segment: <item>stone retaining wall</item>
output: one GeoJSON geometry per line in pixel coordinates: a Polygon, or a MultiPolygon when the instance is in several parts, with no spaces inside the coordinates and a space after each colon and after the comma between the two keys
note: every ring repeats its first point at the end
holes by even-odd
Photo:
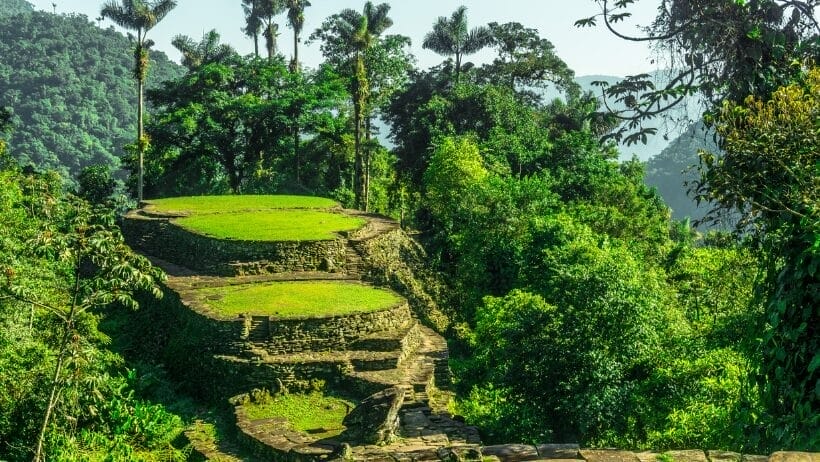
{"type": "Polygon", "coordinates": [[[362,255],[365,266],[364,279],[377,286],[389,287],[407,298],[414,313],[427,324],[441,332],[445,331],[450,321],[437,305],[435,298],[439,298],[435,292],[440,286],[432,275],[427,274],[425,251],[401,229],[394,229],[363,241],[350,240],[350,244],[362,255]]]}
{"type": "Polygon", "coordinates": [[[403,302],[389,309],[371,312],[327,317],[278,319],[270,317],[268,337],[261,341],[255,339],[254,344],[275,355],[299,353],[307,351],[321,352],[325,351],[346,350],[350,344],[359,338],[377,332],[395,330],[405,328],[412,320],[408,304],[403,302]]]}
{"type": "Polygon", "coordinates": [[[176,225],[167,218],[148,218],[133,211],[124,218],[122,231],[128,244],[146,253],[185,267],[213,275],[228,276],[303,271],[341,271],[345,268],[347,243],[345,239],[321,241],[300,241],[282,242],[223,240],[191,232],[176,225]]]}

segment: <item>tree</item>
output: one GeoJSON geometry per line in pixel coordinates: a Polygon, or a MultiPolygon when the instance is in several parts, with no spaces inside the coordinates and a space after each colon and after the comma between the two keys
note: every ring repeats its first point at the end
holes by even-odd
{"type": "Polygon", "coordinates": [[[242,0],[245,14],[246,24],[244,30],[246,34],[254,39],[255,55],[259,56],[258,38],[260,33],[265,37],[268,60],[272,60],[276,50],[276,38],[278,35],[278,25],[272,19],[285,10],[285,0],[242,0]]]}
{"type": "Polygon", "coordinates": [[[670,69],[666,84],[658,89],[646,74],[629,76],[619,83],[609,86],[601,82],[602,92],[610,104],[609,109],[626,124],[609,136],[630,144],[640,141],[648,135],[655,133],[656,129],[642,127],[644,122],[656,116],[665,114],[691,94],[700,94],[709,110],[717,110],[724,99],[739,101],[751,94],[765,98],[777,88],[792,81],[800,71],[798,63],[820,59],[820,24],[816,21],[817,0],[661,0],[657,16],[645,35],[636,36],[618,31],[618,25],[630,17],[629,8],[634,1],[596,0],[601,10],[600,14],[575,22],[580,27],[596,26],[599,20],[616,36],[625,40],[651,42],[667,53],[671,60],[664,65],[670,69]],[[623,104],[624,110],[612,110],[612,103],[623,104]]]}
{"type": "MultiPolygon", "coordinates": [[[[304,9],[312,4],[306,0],[287,0],[287,15],[289,24],[293,31],[294,36],[293,40],[294,50],[290,68],[292,72],[298,73],[300,68],[298,55],[299,41],[299,37],[304,25],[304,9]]],[[[300,173],[299,145],[300,137],[298,122],[294,116],[293,130],[294,146],[294,157],[296,164],[296,180],[298,184],[301,180],[300,173]]]]}
{"type": "Polygon", "coordinates": [[[158,298],[162,294],[156,282],[162,279],[161,271],[152,267],[146,258],[133,254],[114,225],[114,217],[90,206],[79,198],[71,198],[58,204],[68,209],[50,211],[65,220],[65,229],[60,228],[61,223],[44,223],[45,227],[31,243],[33,252],[56,257],[65,267],[66,286],[71,287],[66,305],[57,304],[40,293],[30,291],[29,287],[16,284],[14,268],[6,268],[6,282],[0,289],[4,297],[28,303],[55,316],[61,320],[56,347],[57,356],[50,382],[45,411],[42,419],[34,453],[34,461],[42,461],[45,455],[43,451],[46,434],[62,395],[71,383],[71,377],[66,372],[68,364],[76,358],[83,342],[81,325],[84,314],[90,310],[115,303],[137,308],[137,303],[132,296],[133,291],[139,289],[149,290],[158,298]]]}
{"type": "Polygon", "coordinates": [[[143,89],[148,70],[149,58],[149,49],[153,45],[153,41],[147,39],[147,33],[176,6],[176,0],[157,0],[153,1],[137,0],[121,0],[121,3],[115,0],[110,0],[102,5],[101,16],[109,18],[122,27],[136,32],[134,53],[135,62],[134,67],[134,77],[137,81],[138,87],[137,139],[136,143],[139,158],[138,167],[138,201],[143,201],[143,179],[144,153],[147,143],[144,136],[143,117],[144,104],[143,89]]]}
{"type": "Polygon", "coordinates": [[[190,70],[192,70],[206,64],[214,62],[219,62],[237,54],[235,50],[229,45],[220,43],[220,35],[214,30],[212,30],[204,35],[198,44],[191,38],[185,35],[176,35],[172,41],[172,45],[180,51],[183,55],[182,64],[190,70]]]}
{"type": "Polygon", "coordinates": [[[377,43],[381,34],[394,23],[388,16],[390,7],[386,2],[375,6],[369,0],[364,6],[362,14],[352,9],[347,9],[326,19],[322,26],[311,35],[311,39],[323,39],[321,49],[326,58],[338,68],[342,68],[351,78],[351,92],[353,101],[354,127],[355,183],[354,188],[357,207],[363,210],[368,209],[367,187],[363,137],[368,132],[366,122],[369,118],[371,84],[368,78],[368,72],[366,61],[367,52],[377,43]]]}
{"type": "Polygon", "coordinates": [[[207,64],[193,70],[182,78],[166,83],[163,89],[149,92],[149,99],[157,109],[150,127],[156,161],[148,164],[157,181],[148,184],[150,188],[172,194],[188,194],[217,193],[228,190],[238,193],[269,177],[269,184],[255,188],[273,192],[292,167],[287,155],[293,152],[291,130],[295,120],[309,136],[331,116],[330,111],[336,107],[344,94],[339,79],[325,68],[316,74],[289,72],[281,55],[272,61],[240,58],[207,64]],[[277,177],[271,179],[269,174],[263,172],[273,172],[277,177]]]}
{"type": "Polygon", "coordinates": [[[294,48],[293,57],[291,65],[291,69],[294,73],[299,71],[299,61],[298,52],[300,39],[299,38],[303,28],[305,19],[304,14],[305,7],[310,7],[311,3],[307,0],[287,0],[287,10],[288,23],[293,30],[294,36],[293,42],[294,48]]]}
{"type": "Polygon", "coordinates": [[[452,13],[451,18],[439,17],[433,26],[433,30],[426,34],[422,46],[444,56],[454,56],[455,60],[455,82],[459,84],[463,56],[473,54],[488,46],[492,40],[490,30],[486,27],[479,27],[468,29],[466,13],[467,7],[461,6],[452,13]]]}
{"type": "Polygon", "coordinates": [[[697,187],[698,198],[714,203],[713,213],[728,210],[740,213],[740,229],[756,237],[765,258],[767,273],[766,284],[762,287],[767,298],[766,327],[763,333],[763,352],[760,385],[771,421],[763,424],[766,440],[778,447],[812,448],[817,444],[820,402],[816,387],[820,380],[820,341],[817,328],[820,323],[820,270],[820,140],[817,122],[820,118],[820,69],[814,67],[799,81],[775,90],[768,101],[750,95],[742,104],[726,102],[714,120],[724,153],[721,157],[701,151],[701,179],[697,187]]]}
{"type": "MultiPolygon", "coordinates": [[[[68,183],[75,180],[84,167],[104,164],[116,172],[123,168],[123,146],[134,138],[137,127],[135,115],[138,100],[134,81],[130,78],[134,64],[131,54],[122,52],[133,47],[123,34],[113,29],[101,29],[82,15],[54,15],[42,11],[2,19],[0,23],[0,52],[5,62],[0,72],[0,106],[6,106],[13,111],[15,130],[9,136],[9,152],[22,166],[33,165],[39,170],[57,170],[68,183]]],[[[161,81],[176,78],[183,74],[183,68],[167,59],[164,53],[152,51],[150,72],[145,84],[146,89],[157,86],[161,81]]],[[[133,172],[133,194],[136,198],[137,167],[133,172]]]]}
{"type": "Polygon", "coordinates": [[[261,31],[262,25],[258,6],[259,2],[258,0],[242,0],[243,4],[242,6],[245,14],[246,24],[242,30],[244,31],[246,35],[254,40],[254,52],[256,57],[259,57],[259,35],[261,31]]]}
{"type": "Polygon", "coordinates": [[[496,48],[498,55],[493,62],[482,67],[480,73],[487,82],[505,85],[520,94],[536,101],[540,100],[540,94],[532,89],[547,87],[550,83],[566,94],[568,98],[576,98],[580,96],[580,87],[574,80],[575,74],[556,53],[553,44],[548,40],[540,37],[537,30],[525,27],[515,22],[500,24],[493,22],[488,25],[489,29],[490,43],[496,48]]]}

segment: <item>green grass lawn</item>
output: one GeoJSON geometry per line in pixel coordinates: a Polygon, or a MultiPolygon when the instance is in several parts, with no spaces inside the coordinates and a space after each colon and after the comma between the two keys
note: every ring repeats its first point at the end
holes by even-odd
{"type": "Polygon", "coordinates": [[[355,403],[344,399],[325,395],[319,392],[314,392],[306,395],[296,394],[288,394],[275,397],[269,402],[262,404],[247,404],[245,407],[248,417],[255,420],[276,417],[285,417],[289,422],[291,429],[299,432],[303,432],[317,439],[333,437],[342,433],[345,429],[342,423],[348,409],[355,407],[355,403]]]}
{"type": "Polygon", "coordinates": [[[311,209],[325,209],[334,207],[339,205],[335,201],[325,198],[305,196],[275,195],[228,195],[224,196],[207,196],[179,197],[160,199],[146,200],[149,210],[164,213],[197,214],[206,213],[235,212],[245,210],[276,209],[288,209],[292,208],[311,209]]]}
{"type": "Polygon", "coordinates": [[[333,240],[336,232],[357,229],[364,225],[365,220],[336,213],[317,210],[265,210],[231,213],[223,213],[194,215],[173,220],[178,225],[190,231],[223,239],[271,241],[294,241],[333,240]]]}
{"type": "Polygon", "coordinates": [[[246,313],[263,316],[297,317],[302,316],[327,316],[374,311],[391,307],[399,303],[401,298],[389,291],[360,284],[340,281],[285,281],[262,284],[252,284],[200,289],[196,293],[198,298],[210,308],[222,315],[231,317],[246,313]]]}

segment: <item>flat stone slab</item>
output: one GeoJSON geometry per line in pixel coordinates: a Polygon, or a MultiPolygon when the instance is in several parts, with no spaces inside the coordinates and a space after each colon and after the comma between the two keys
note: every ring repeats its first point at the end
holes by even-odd
{"type": "Polygon", "coordinates": [[[600,450],[582,449],[580,452],[582,458],[589,462],[641,462],[637,455],[634,453],[629,451],[615,450],[600,450]]]}
{"type": "Polygon", "coordinates": [[[743,454],[736,452],[729,451],[709,450],[707,453],[707,457],[710,462],[768,462],[768,456],[758,455],[743,454]]]}
{"type": "Polygon", "coordinates": [[[505,445],[498,445],[486,446],[482,449],[482,453],[486,456],[496,456],[499,460],[507,462],[538,460],[539,456],[536,446],[520,444],[507,444],[505,445]]]}
{"type": "Polygon", "coordinates": [[[770,455],[768,459],[769,462],[820,462],[820,454],[818,453],[799,452],[787,451],[779,451],[770,455]]]}
{"type": "Polygon", "coordinates": [[[536,446],[539,457],[546,459],[580,459],[580,449],[578,444],[541,444],[536,446]]]}
{"type": "MultiPolygon", "coordinates": [[[[654,462],[658,461],[661,455],[666,461],[673,462],[709,462],[705,452],[701,450],[674,450],[661,453],[655,452],[643,452],[635,453],[635,456],[642,462],[654,462]]],[[[740,458],[736,460],[740,462],[740,458]]]]}

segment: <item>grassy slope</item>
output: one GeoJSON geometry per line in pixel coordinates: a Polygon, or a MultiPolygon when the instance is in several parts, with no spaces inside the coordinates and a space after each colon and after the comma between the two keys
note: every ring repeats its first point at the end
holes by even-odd
{"type": "Polygon", "coordinates": [[[204,213],[234,212],[250,210],[271,209],[289,209],[293,208],[314,209],[325,209],[339,206],[335,201],[325,198],[305,196],[271,195],[227,195],[225,196],[201,196],[179,197],[149,200],[145,201],[148,205],[148,209],[156,212],[169,213],[199,214],[204,213]]]}
{"type": "Polygon", "coordinates": [[[401,300],[398,296],[386,290],[373,288],[360,284],[336,281],[289,281],[264,284],[253,284],[197,290],[197,294],[205,304],[222,315],[233,316],[244,313],[283,317],[340,315],[361,312],[374,311],[396,305],[401,300]]]}

